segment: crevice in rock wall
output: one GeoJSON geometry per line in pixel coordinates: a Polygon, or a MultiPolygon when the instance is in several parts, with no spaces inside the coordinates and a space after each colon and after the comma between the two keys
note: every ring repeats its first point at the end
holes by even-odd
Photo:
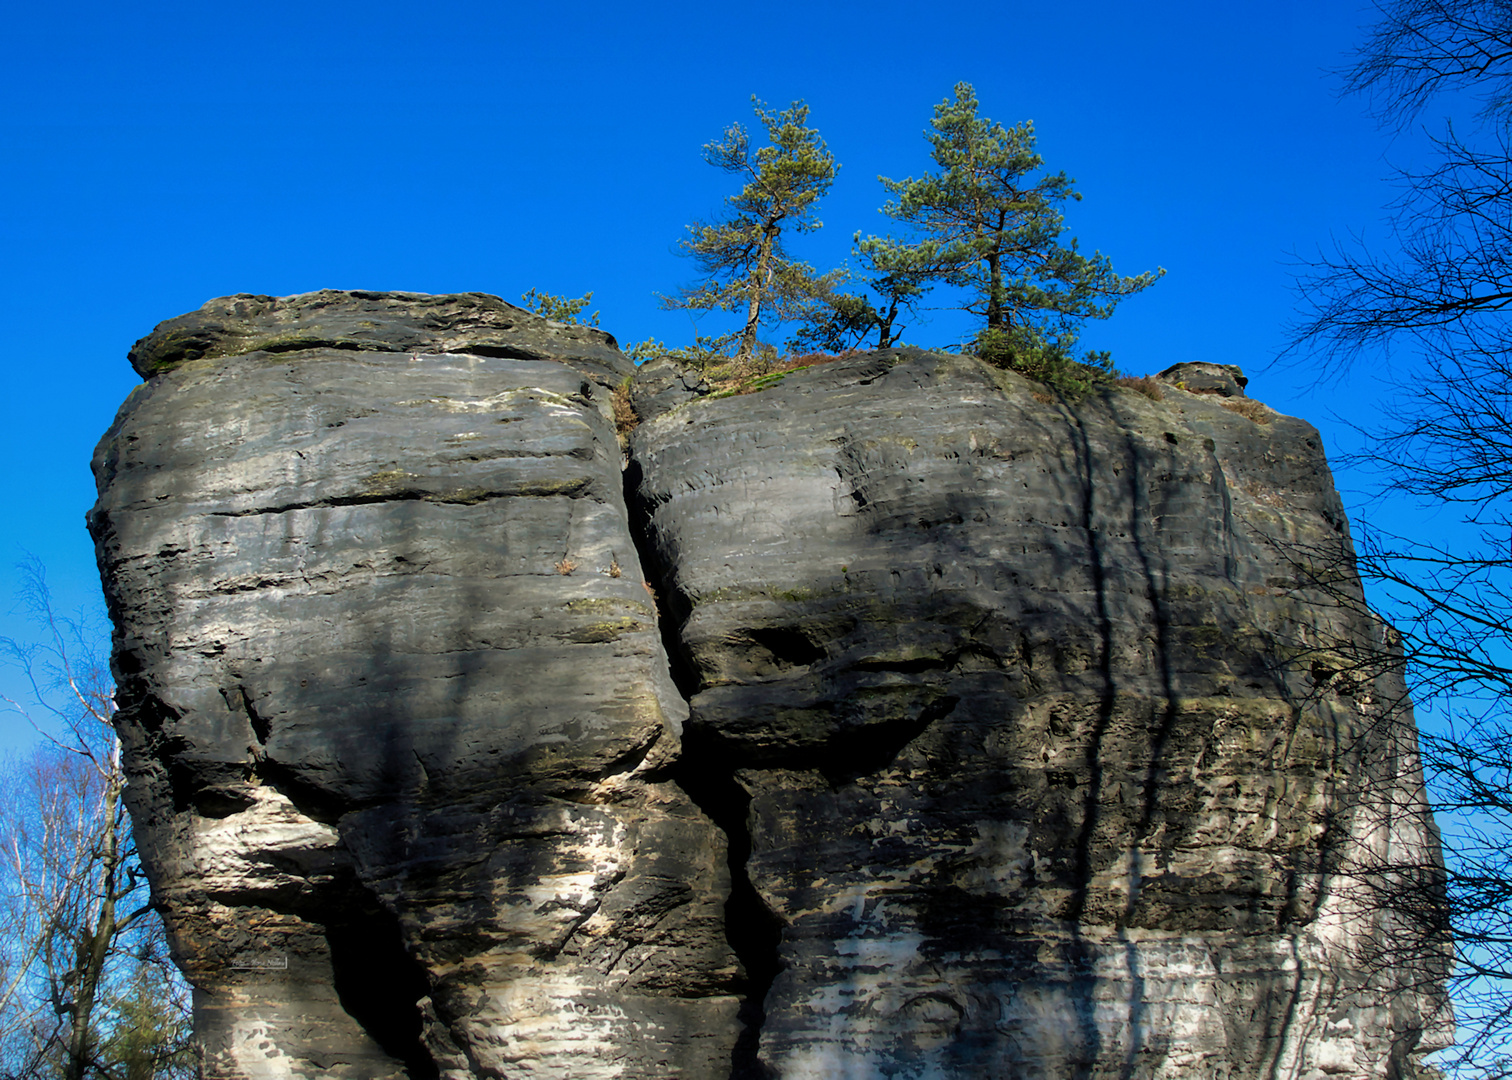
{"type": "Polygon", "coordinates": [[[411,501],[470,506],[501,499],[528,497],[590,497],[593,493],[592,479],[584,477],[572,483],[555,486],[526,483],[513,488],[493,490],[473,489],[433,490],[417,487],[395,487],[390,489],[346,495],[339,495],[270,506],[257,506],[243,509],[210,511],[207,516],[229,518],[273,516],[307,510],[349,507],[411,501]]]}
{"type": "Polygon", "coordinates": [[[634,456],[633,439],[623,474],[623,496],[628,516],[629,529],[647,584],[655,590],[658,625],[674,683],[685,700],[690,700],[700,687],[699,675],[687,656],[677,632],[689,613],[689,603],[676,589],[674,579],[658,553],[651,519],[656,506],[641,495],[642,468],[634,456]]]}
{"type": "Polygon", "coordinates": [[[237,689],[239,694],[240,703],[247,716],[250,726],[259,745],[265,746],[271,733],[271,729],[269,721],[258,713],[249,695],[245,685],[238,685],[237,689]]]}
{"type": "Polygon", "coordinates": [[[744,968],[743,1003],[737,1016],[743,1026],[731,1056],[731,1080],[764,1080],[775,1075],[759,1059],[760,1040],[765,1019],[765,999],[782,967],[779,957],[782,922],[761,898],[749,874],[748,863],[751,855],[750,796],[735,777],[735,762],[711,740],[689,731],[684,738],[682,754],[672,778],[697,805],[727,836],[727,855],[732,885],[725,907],[725,937],[744,968]]]}
{"type": "MultiPolygon", "coordinates": [[[[731,889],[725,905],[725,935],[745,973],[739,991],[744,999],[737,1016],[743,1027],[731,1053],[731,1080],[767,1080],[775,1075],[758,1058],[767,996],[782,966],[779,956],[782,922],[760,897],[747,867],[752,852],[751,797],[734,776],[739,763],[717,739],[689,727],[683,734],[681,757],[671,771],[671,778],[726,836],[731,889]]],[[[624,473],[624,495],[631,533],[645,578],[658,592],[658,625],[674,682],[684,699],[691,699],[701,683],[677,632],[689,613],[687,599],[677,592],[671,575],[658,557],[650,518],[654,508],[640,496],[641,468],[633,456],[633,446],[624,473]]]]}
{"type": "Polygon", "coordinates": [[[339,918],[326,922],[326,937],[330,950],[334,987],[342,1007],[387,1054],[403,1063],[410,1080],[437,1080],[440,1071],[424,1044],[420,1001],[430,993],[429,981],[421,965],[404,949],[399,923],[367,889],[354,885],[340,910],[339,918]]]}

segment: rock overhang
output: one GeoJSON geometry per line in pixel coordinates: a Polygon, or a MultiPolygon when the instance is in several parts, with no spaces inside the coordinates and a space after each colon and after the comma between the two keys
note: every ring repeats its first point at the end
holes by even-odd
{"type": "Polygon", "coordinates": [[[595,328],[554,322],[485,293],[439,294],[326,289],[284,297],[244,294],[212,299],[196,311],[163,322],[133,346],[127,357],[142,378],[162,374],[188,361],[258,353],[291,353],[322,349],[396,353],[460,353],[518,359],[549,359],[565,361],[602,377],[626,377],[634,368],[619,352],[614,336],[595,328]]]}

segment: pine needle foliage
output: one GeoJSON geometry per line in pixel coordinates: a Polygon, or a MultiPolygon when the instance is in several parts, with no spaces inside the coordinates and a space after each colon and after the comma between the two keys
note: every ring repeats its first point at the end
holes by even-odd
{"type": "Polygon", "coordinates": [[[533,313],[554,321],[570,324],[598,327],[600,312],[595,312],[586,319],[579,316],[590,305],[593,294],[592,290],[582,297],[572,299],[543,292],[532,288],[522,295],[521,299],[526,309],[533,313]]]}
{"type": "Polygon", "coordinates": [[[819,198],[829,190],[839,167],[816,130],[806,126],[809,108],[800,100],[780,111],[769,110],[753,96],[753,109],[767,136],[767,145],[754,146],[749,132],[739,123],[729,126],[721,139],[703,147],[707,163],[744,179],[740,192],[727,198],[728,212],[717,221],[693,223],[680,245],[682,253],[693,259],[705,276],[699,282],[662,301],[667,309],[744,311],[746,321],[736,340],[736,360],[748,360],[756,351],[758,330],[763,320],[779,322],[807,318],[840,278],[839,274],[818,275],[811,266],[792,257],[785,246],[789,236],[815,231],[823,225],[815,216],[819,198]]]}
{"type": "Polygon", "coordinates": [[[1044,173],[1032,121],[1007,128],[978,114],[979,103],[971,84],[960,82],[952,97],[935,106],[927,138],[937,170],[903,180],[879,179],[895,198],[882,209],[914,238],[857,237],[857,252],[869,268],[868,284],[884,301],[873,323],[885,339],[893,335],[892,320],[936,284],[956,288],[959,307],[980,317],[984,325],[973,346],[978,355],[1075,395],[1112,369],[1106,353],[1088,354],[1077,362],[1070,357],[1084,320],[1109,318],[1120,301],[1151,286],[1164,272],[1161,268],[1130,277],[1117,274],[1103,254],[1082,255],[1075,237],[1065,237],[1064,203],[1082,198],[1065,172],[1044,173]]]}

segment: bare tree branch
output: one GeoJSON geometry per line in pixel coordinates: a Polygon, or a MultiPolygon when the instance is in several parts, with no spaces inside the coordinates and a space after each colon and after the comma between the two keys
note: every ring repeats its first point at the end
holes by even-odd
{"type": "Polygon", "coordinates": [[[167,962],[163,925],[154,916],[122,795],[126,784],[112,722],[113,685],[79,623],[56,616],[39,562],[32,560],[22,567],[28,579],[24,600],[43,636],[33,644],[0,639],[0,647],[23,672],[34,695],[29,708],[6,698],[5,704],[45,737],[32,752],[0,770],[0,998],[0,1077],[148,1080],[193,1075],[188,1050],[188,1014],[184,984],[167,962]]]}

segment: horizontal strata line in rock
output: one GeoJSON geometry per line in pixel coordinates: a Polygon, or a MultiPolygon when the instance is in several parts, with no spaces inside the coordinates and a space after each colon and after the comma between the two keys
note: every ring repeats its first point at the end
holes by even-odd
{"type": "Polygon", "coordinates": [[[225,510],[209,511],[206,516],[245,517],[292,512],[309,509],[379,504],[389,502],[416,501],[469,506],[504,498],[524,497],[529,498],[556,497],[582,498],[589,495],[592,481],[586,478],[572,485],[552,489],[525,487],[513,490],[477,493],[461,491],[453,493],[410,490],[383,495],[340,496],[272,507],[258,507],[234,511],[225,510]]]}
{"type": "MultiPolygon", "coordinates": [[[[200,600],[218,596],[230,596],[267,589],[284,589],[302,586],[313,595],[327,595],[380,579],[401,579],[435,578],[438,582],[465,580],[457,574],[446,570],[432,570],[426,564],[415,564],[415,569],[403,569],[396,566],[387,570],[370,567],[355,571],[343,572],[322,568],[311,569],[301,573],[218,581],[205,588],[177,588],[174,596],[186,600],[200,600]]],[[[587,616],[608,614],[612,611],[651,619],[655,618],[649,607],[634,600],[621,597],[581,597],[567,601],[562,606],[572,613],[587,616]],[[604,608],[598,611],[573,606],[584,601],[603,602],[604,608]]],[[[547,570],[491,573],[485,579],[500,583],[544,577],[573,576],[554,569],[547,570]]],[[[592,568],[585,575],[610,576],[608,568],[592,568]]],[[[626,575],[624,581],[634,581],[626,575]]]]}
{"type": "Polygon", "coordinates": [[[327,350],[336,351],[384,354],[393,356],[408,355],[424,358],[437,357],[463,357],[474,356],[482,358],[567,363],[573,360],[591,362],[595,357],[566,351],[551,351],[516,345],[472,344],[460,349],[436,350],[423,345],[406,345],[376,341],[360,341],[348,339],[311,337],[291,340],[253,342],[251,347],[240,353],[215,355],[210,359],[228,359],[259,354],[284,356],[295,353],[327,350]]]}

